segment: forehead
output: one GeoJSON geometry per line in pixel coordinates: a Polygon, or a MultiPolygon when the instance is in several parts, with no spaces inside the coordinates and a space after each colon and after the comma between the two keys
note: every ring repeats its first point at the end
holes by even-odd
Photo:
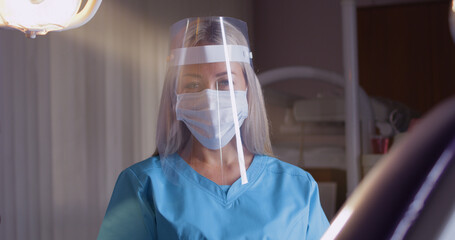
{"type": "MultiPolygon", "coordinates": [[[[208,77],[222,73],[227,71],[226,64],[225,62],[220,62],[218,63],[213,63],[197,64],[187,65],[181,66],[180,71],[183,74],[191,73],[192,74],[199,74],[208,77]]],[[[236,62],[231,62],[230,65],[232,73],[237,74],[243,74],[243,72],[241,64],[236,62]]]]}

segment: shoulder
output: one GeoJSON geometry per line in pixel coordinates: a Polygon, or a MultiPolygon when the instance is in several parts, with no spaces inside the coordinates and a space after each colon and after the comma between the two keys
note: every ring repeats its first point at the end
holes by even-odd
{"type": "Polygon", "coordinates": [[[144,160],[134,164],[127,168],[128,169],[129,169],[136,173],[139,173],[150,170],[157,169],[161,168],[160,157],[158,156],[152,156],[144,160]]]}
{"type": "Polygon", "coordinates": [[[138,181],[142,182],[146,180],[153,172],[157,171],[161,171],[161,167],[160,158],[159,156],[152,156],[144,160],[134,164],[122,171],[121,175],[123,174],[130,175],[136,178],[137,178],[138,181]]]}
{"type": "Polygon", "coordinates": [[[316,184],[316,183],[313,177],[306,171],[301,168],[291,164],[285,162],[274,157],[263,155],[257,156],[258,160],[259,160],[268,162],[267,163],[266,171],[271,174],[276,175],[281,175],[286,176],[290,178],[297,179],[304,182],[311,184],[316,184]]]}

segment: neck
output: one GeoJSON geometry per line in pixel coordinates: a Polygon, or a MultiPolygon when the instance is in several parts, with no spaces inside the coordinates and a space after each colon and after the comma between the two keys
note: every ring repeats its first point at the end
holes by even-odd
{"type": "MultiPolygon", "coordinates": [[[[192,145],[189,154],[184,154],[183,159],[195,170],[200,174],[216,183],[220,185],[230,185],[240,177],[240,173],[238,159],[238,154],[235,137],[227,145],[220,149],[214,150],[206,148],[193,137],[192,145]]],[[[245,168],[249,167],[253,158],[253,154],[249,152],[245,147],[243,149],[245,164],[245,168]]]]}
{"type": "Polygon", "coordinates": [[[230,165],[238,163],[238,154],[235,139],[231,140],[227,145],[220,149],[213,150],[205,147],[195,139],[193,139],[192,156],[193,160],[204,162],[205,164],[216,165],[220,164],[220,157],[222,160],[224,165],[230,165]]]}

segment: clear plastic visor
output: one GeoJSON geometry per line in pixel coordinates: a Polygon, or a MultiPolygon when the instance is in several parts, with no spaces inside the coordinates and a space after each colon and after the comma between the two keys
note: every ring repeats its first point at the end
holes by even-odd
{"type": "Polygon", "coordinates": [[[245,64],[251,64],[251,54],[249,50],[247,38],[242,30],[237,26],[244,26],[243,22],[229,18],[217,17],[187,19],[175,24],[171,30],[173,37],[169,60],[169,70],[174,76],[175,109],[177,129],[189,132],[189,137],[183,142],[178,154],[198,173],[220,185],[230,185],[239,180],[244,184],[248,182],[246,171],[247,166],[250,162],[248,157],[246,163],[241,133],[241,127],[248,115],[248,101],[247,97],[248,81],[245,72],[245,64]]]}

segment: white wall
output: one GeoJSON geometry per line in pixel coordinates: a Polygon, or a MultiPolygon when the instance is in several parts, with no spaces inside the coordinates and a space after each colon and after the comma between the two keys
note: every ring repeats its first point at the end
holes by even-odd
{"type": "Polygon", "coordinates": [[[104,1],[97,14],[91,22],[79,29],[41,36],[34,40],[27,39],[19,31],[0,29],[0,214],[2,221],[0,225],[0,239],[95,239],[117,176],[122,169],[151,155],[155,148],[154,140],[156,115],[165,68],[168,44],[168,27],[174,22],[188,16],[227,15],[251,22],[251,1],[239,0],[230,1],[198,0],[194,1],[176,0],[159,1],[155,0],[104,1]]]}
{"type": "Polygon", "coordinates": [[[330,70],[342,74],[342,54],[341,31],[341,7],[339,1],[334,1],[284,0],[280,1],[268,0],[257,0],[255,2],[254,20],[255,24],[255,55],[254,60],[259,72],[263,72],[270,69],[284,66],[305,65],[330,70]]]}

